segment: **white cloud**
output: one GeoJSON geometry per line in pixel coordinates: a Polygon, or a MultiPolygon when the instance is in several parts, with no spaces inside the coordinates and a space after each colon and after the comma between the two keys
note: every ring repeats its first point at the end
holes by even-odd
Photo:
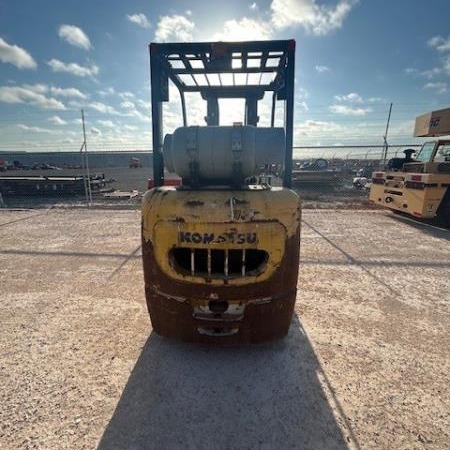
{"type": "Polygon", "coordinates": [[[128,91],[124,91],[126,92],[122,92],[118,93],[118,96],[123,99],[135,98],[133,97],[135,97],[133,93],[128,91]]]}
{"type": "Polygon", "coordinates": [[[443,73],[444,69],[440,67],[435,67],[427,70],[419,71],[418,69],[409,67],[409,68],[404,69],[405,73],[409,74],[410,75],[417,75],[430,79],[432,79],[439,75],[443,73]]]}
{"type": "Polygon", "coordinates": [[[53,133],[53,130],[48,129],[35,126],[28,126],[24,124],[18,124],[17,126],[20,130],[25,131],[39,133],[53,133]]]}
{"type": "Polygon", "coordinates": [[[27,140],[29,141],[21,141],[20,144],[25,148],[30,147],[34,147],[36,148],[41,147],[41,143],[34,141],[36,140],[31,141],[27,140]]]}
{"type": "MultiPolygon", "coordinates": [[[[435,75],[439,75],[443,73],[450,75],[450,57],[447,53],[441,60],[442,64],[442,68],[435,68],[422,72],[422,75],[426,76],[427,78],[432,79],[435,75]]],[[[440,36],[435,36],[428,41],[428,45],[436,50],[441,53],[450,52],[450,37],[444,38],[440,36]]],[[[440,93],[447,91],[446,87],[441,87],[436,89],[438,89],[440,93]]],[[[432,85],[435,84],[440,84],[438,83],[427,83],[432,85]]]]}
{"type": "Polygon", "coordinates": [[[110,120],[98,120],[97,122],[103,126],[109,128],[114,128],[115,126],[115,124],[110,120]]]}
{"type": "Polygon", "coordinates": [[[330,121],[305,120],[307,121],[296,123],[294,129],[295,136],[295,140],[299,140],[305,137],[316,137],[323,134],[327,135],[330,133],[335,133],[340,132],[344,129],[342,126],[330,121]]]}
{"type": "Polygon", "coordinates": [[[336,6],[322,5],[318,5],[316,0],[273,0],[271,4],[272,16],[272,23],[277,29],[281,29],[293,26],[302,26],[306,31],[315,35],[326,35],[333,31],[342,27],[343,22],[357,2],[354,0],[339,0],[336,6]]]}
{"type": "Polygon", "coordinates": [[[120,106],[125,109],[135,109],[135,106],[133,102],[129,101],[125,101],[121,102],[120,106]]]}
{"type": "Polygon", "coordinates": [[[113,114],[117,115],[120,113],[113,107],[100,102],[92,102],[87,106],[93,109],[102,113],[113,114]]]}
{"type": "Polygon", "coordinates": [[[384,98],[378,97],[371,97],[367,99],[367,102],[372,103],[378,103],[384,102],[388,101],[384,98]]]}
{"type": "Polygon", "coordinates": [[[431,79],[441,74],[443,70],[444,69],[438,68],[440,67],[436,67],[431,69],[423,71],[420,74],[425,77],[429,79],[431,79]]]}
{"type": "Polygon", "coordinates": [[[150,110],[151,108],[151,102],[147,101],[144,101],[140,99],[139,99],[136,101],[139,106],[144,109],[150,110]]]}
{"type": "Polygon", "coordinates": [[[110,95],[114,95],[115,93],[115,89],[113,87],[109,87],[104,90],[101,90],[97,92],[101,97],[105,97],[110,95]]]}
{"type": "Polygon", "coordinates": [[[81,102],[73,100],[71,100],[68,102],[68,106],[73,109],[79,109],[84,107],[85,105],[81,102]]]}
{"type": "Polygon", "coordinates": [[[349,116],[363,116],[372,111],[371,108],[366,108],[356,107],[345,105],[332,105],[329,107],[330,111],[334,114],[337,114],[349,116]]]}
{"type": "Polygon", "coordinates": [[[352,103],[362,103],[363,101],[362,97],[358,94],[353,92],[346,95],[336,95],[335,94],[334,99],[338,101],[352,103]]]}
{"type": "Polygon", "coordinates": [[[131,125],[124,125],[124,129],[131,131],[135,131],[139,128],[137,126],[131,125]]]}
{"type": "Polygon", "coordinates": [[[437,93],[445,93],[448,91],[448,87],[447,83],[443,82],[434,82],[436,83],[431,82],[426,84],[423,87],[423,89],[429,89],[436,90],[437,93]]]}
{"type": "Polygon", "coordinates": [[[216,40],[232,41],[249,40],[259,40],[270,39],[272,35],[272,29],[268,23],[243,17],[242,19],[238,20],[233,19],[225,22],[224,24],[223,31],[214,35],[213,39],[216,40]]]}
{"type": "Polygon", "coordinates": [[[298,109],[305,112],[309,111],[309,108],[306,102],[304,101],[297,101],[295,104],[298,109]]]}
{"type": "Polygon", "coordinates": [[[126,113],[120,114],[123,116],[130,117],[134,117],[138,119],[143,122],[150,122],[151,120],[149,115],[145,115],[136,109],[128,109],[126,113]]]}
{"type": "Polygon", "coordinates": [[[83,99],[87,99],[88,97],[87,95],[79,91],[78,89],[74,88],[66,88],[50,87],[50,91],[53,95],[57,96],[66,97],[78,98],[83,99]]]}
{"type": "Polygon", "coordinates": [[[88,37],[81,28],[71,25],[64,24],[59,27],[58,33],[59,37],[71,45],[87,50],[89,50],[92,46],[88,37]]]}
{"type": "Polygon", "coordinates": [[[23,87],[24,88],[38,94],[44,94],[48,92],[48,86],[44,84],[33,84],[35,85],[24,84],[23,87]]]}
{"type": "Polygon", "coordinates": [[[330,68],[326,66],[322,65],[316,65],[315,68],[318,73],[329,72],[330,70],[330,68]]]}
{"type": "Polygon", "coordinates": [[[327,122],[311,120],[309,120],[299,123],[300,126],[301,124],[303,128],[305,128],[309,129],[318,127],[323,128],[324,125],[328,123],[327,122]]]}
{"type": "Polygon", "coordinates": [[[9,63],[15,66],[20,69],[34,69],[37,67],[37,63],[35,61],[27,51],[20,47],[16,45],[11,45],[7,43],[4,39],[0,38],[0,61],[5,63],[9,63]]]}
{"type": "Polygon", "coordinates": [[[97,129],[99,128],[92,127],[90,131],[91,131],[92,134],[100,136],[102,134],[101,130],[97,129]]]}
{"type": "Polygon", "coordinates": [[[257,6],[256,2],[254,2],[250,4],[249,7],[252,10],[257,10],[258,8],[258,4],[257,6]]]}
{"type": "Polygon", "coordinates": [[[82,77],[87,77],[85,76],[93,77],[99,73],[99,68],[95,65],[91,65],[90,67],[82,66],[76,63],[65,63],[57,59],[52,59],[46,63],[51,67],[53,72],[71,73],[71,74],[82,77]]]}
{"type": "Polygon", "coordinates": [[[448,57],[444,63],[444,68],[448,75],[449,73],[450,75],[450,56],[449,59],[448,57]]]}
{"type": "Polygon", "coordinates": [[[418,72],[419,71],[415,68],[407,67],[409,68],[404,69],[405,73],[410,74],[414,74],[418,72]]]}
{"type": "Polygon", "coordinates": [[[53,124],[56,125],[66,125],[67,123],[67,122],[59,117],[60,116],[55,115],[51,117],[50,116],[48,120],[53,124]]]}
{"type": "Polygon", "coordinates": [[[127,19],[131,22],[134,23],[143,28],[150,28],[150,24],[145,14],[141,13],[137,13],[130,15],[126,15],[127,19]]]}
{"type": "Polygon", "coordinates": [[[298,87],[296,94],[299,99],[305,99],[309,98],[309,93],[305,88],[301,87],[299,89],[298,87]]]}
{"type": "Polygon", "coordinates": [[[178,41],[184,42],[193,40],[193,35],[195,28],[195,23],[184,16],[180,15],[174,15],[170,16],[162,16],[158,22],[155,34],[155,40],[159,42],[178,41]]]}
{"type": "Polygon", "coordinates": [[[22,86],[4,86],[0,87],[0,102],[15,104],[30,104],[45,109],[49,109],[62,110],[66,109],[65,105],[60,101],[50,97],[46,97],[45,95],[47,88],[45,85],[24,85],[22,86]]]}
{"type": "Polygon", "coordinates": [[[450,51],[450,37],[444,38],[440,36],[435,36],[428,41],[428,45],[433,48],[441,52],[450,51]]]}

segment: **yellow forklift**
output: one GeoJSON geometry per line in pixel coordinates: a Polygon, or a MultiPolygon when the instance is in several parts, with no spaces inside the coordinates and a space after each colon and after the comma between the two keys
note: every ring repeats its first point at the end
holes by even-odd
{"type": "Polygon", "coordinates": [[[185,341],[226,345],[248,344],[280,338],[287,334],[291,321],[296,297],[300,238],[300,199],[291,188],[294,96],[295,40],[274,41],[187,43],[154,43],[150,44],[154,188],[145,193],[142,209],[142,241],[146,299],[153,328],[160,335],[185,341]],[[163,138],[163,103],[169,101],[169,82],[174,84],[180,93],[182,125],[163,138]],[[245,100],[245,122],[226,126],[220,124],[220,99],[236,99],[245,100]],[[185,99],[185,93],[197,93],[206,103],[206,125],[190,123],[189,111],[185,99]],[[269,127],[259,127],[258,102],[271,93],[272,112],[269,127]],[[281,187],[273,187],[267,174],[275,166],[284,168],[281,187]],[[274,127],[277,101],[284,103],[284,127],[274,127]],[[166,172],[175,173],[182,179],[181,186],[168,186],[164,179],[166,172]]]}
{"type": "MultiPolygon", "coordinates": [[[[413,157],[414,150],[405,150],[405,158],[393,158],[389,161],[385,172],[379,171],[373,173],[369,200],[373,203],[423,219],[437,218],[445,226],[450,227],[450,139],[439,139],[425,142],[417,154],[413,157]]],[[[416,118],[414,137],[437,137],[450,135],[450,108],[424,114],[416,118]]]]}

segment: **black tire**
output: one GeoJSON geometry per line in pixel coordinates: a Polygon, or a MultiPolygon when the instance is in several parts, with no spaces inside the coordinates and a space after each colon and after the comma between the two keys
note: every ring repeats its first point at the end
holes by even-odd
{"type": "Polygon", "coordinates": [[[450,188],[447,188],[447,191],[438,209],[437,213],[437,217],[440,223],[445,226],[445,227],[450,228],[450,188]]]}

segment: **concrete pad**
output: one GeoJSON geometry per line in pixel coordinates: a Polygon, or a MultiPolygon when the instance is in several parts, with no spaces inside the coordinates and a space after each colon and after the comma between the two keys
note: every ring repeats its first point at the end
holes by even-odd
{"type": "Polygon", "coordinates": [[[66,209],[26,211],[0,211],[0,424],[0,448],[47,449],[282,449],[411,448],[444,449],[450,440],[449,394],[450,378],[449,337],[450,313],[450,232],[406,222],[382,211],[304,210],[297,306],[288,337],[282,341],[241,349],[227,349],[190,345],[164,340],[152,332],[145,304],[140,254],[140,216],[138,211],[66,209]]]}

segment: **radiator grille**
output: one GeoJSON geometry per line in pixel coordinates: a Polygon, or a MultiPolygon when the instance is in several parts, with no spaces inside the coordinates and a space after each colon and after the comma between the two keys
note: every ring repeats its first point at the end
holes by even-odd
{"type": "Polygon", "coordinates": [[[188,248],[172,248],[169,254],[169,256],[172,267],[179,273],[186,275],[196,276],[208,278],[229,278],[248,277],[257,275],[263,272],[268,260],[268,254],[266,251],[254,249],[210,249],[188,248]]]}

